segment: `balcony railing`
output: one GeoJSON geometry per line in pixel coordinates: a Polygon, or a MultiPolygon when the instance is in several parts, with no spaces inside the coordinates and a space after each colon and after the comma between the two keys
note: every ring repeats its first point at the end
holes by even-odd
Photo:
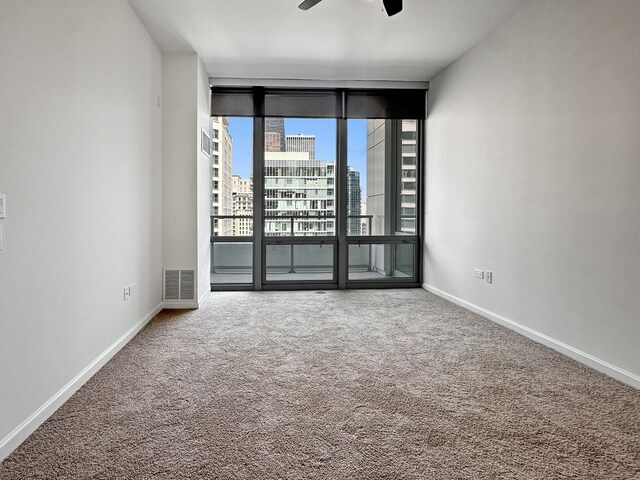
{"type": "MultiPolygon", "coordinates": [[[[304,221],[321,220],[335,220],[336,214],[323,214],[311,215],[307,214],[285,215],[271,215],[267,214],[264,218],[266,223],[279,221],[280,222],[286,221],[289,225],[289,231],[279,232],[275,232],[271,231],[265,234],[268,236],[276,236],[288,234],[293,236],[297,233],[307,236],[313,236],[315,232],[308,230],[295,230],[296,221],[300,225],[304,221]]],[[[216,220],[234,220],[238,219],[253,220],[253,216],[245,215],[211,215],[211,228],[212,242],[215,236],[220,236],[219,229],[216,232],[216,220]]],[[[348,215],[348,220],[360,219],[367,218],[367,232],[371,234],[373,215],[348,215]]],[[[363,234],[360,230],[359,232],[349,232],[348,235],[363,234]]],[[[224,235],[225,237],[230,236],[238,236],[236,235],[224,235]]],[[[328,235],[335,235],[335,230],[334,232],[328,235]]],[[[350,226],[351,222],[347,224],[350,226]]]]}
{"type": "MultiPolygon", "coordinates": [[[[265,232],[265,254],[264,267],[269,281],[276,279],[293,280],[292,274],[311,276],[316,279],[320,276],[334,275],[337,241],[334,231],[329,233],[305,230],[296,231],[297,222],[321,221],[335,220],[336,214],[302,214],[273,215],[265,214],[265,222],[284,222],[289,225],[286,232],[265,232]]],[[[227,235],[213,231],[217,221],[253,220],[253,215],[211,215],[212,247],[211,267],[212,283],[252,283],[254,234],[253,229],[245,223],[242,227],[245,234],[227,235]]],[[[371,234],[373,215],[347,215],[349,222],[358,222],[358,227],[362,226],[361,220],[366,219],[369,232],[364,233],[362,228],[356,232],[349,232],[349,236],[356,235],[349,245],[348,256],[348,265],[349,275],[357,279],[383,278],[382,268],[387,268],[385,263],[381,263],[379,256],[398,258],[396,254],[400,246],[382,248],[388,240],[371,234]],[[371,240],[364,240],[364,236],[371,236],[371,240]]],[[[399,240],[408,233],[396,232],[397,238],[401,245],[408,244],[407,240],[399,240]]],[[[392,276],[399,276],[398,271],[403,270],[396,267],[392,276]]],[[[401,218],[415,218],[415,216],[402,215],[401,218]]],[[[408,257],[405,251],[401,257],[408,257]]]]}

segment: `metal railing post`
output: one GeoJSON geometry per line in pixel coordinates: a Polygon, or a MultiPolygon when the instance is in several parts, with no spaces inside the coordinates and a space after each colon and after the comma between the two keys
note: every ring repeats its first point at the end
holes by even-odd
{"type": "Polygon", "coordinates": [[[297,273],[295,272],[294,263],[294,245],[289,245],[291,250],[290,257],[290,266],[289,273],[297,273]]]}

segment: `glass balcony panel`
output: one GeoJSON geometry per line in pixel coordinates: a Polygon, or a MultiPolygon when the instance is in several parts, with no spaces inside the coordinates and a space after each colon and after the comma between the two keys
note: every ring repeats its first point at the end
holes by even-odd
{"type": "Polygon", "coordinates": [[[211,270],[211,284],[253,284],[253,242],[225,242],[225,243],[212,243],[211,270]]]}
{"type": "Polygon", "coordinates": [[[334,246],[325,244],[321,245],[266,245],[266,281],[330,281],[334,279],[334,246]]]}
{"type": "Polygon", "coordinates": [[[348,279],[357,281],[366,280],[374,280],[388,281],[394,278],[410,279],[415,277],[414,266],[415,245],[410,243],[388,244],[350,244],[348,251],[348,262],[349,266],[348,279]]]}

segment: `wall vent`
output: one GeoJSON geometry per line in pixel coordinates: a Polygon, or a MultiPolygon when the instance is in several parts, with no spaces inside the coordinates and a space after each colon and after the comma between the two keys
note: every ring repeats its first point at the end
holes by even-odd
{"type": "Polygon", "coordinates": [[[164,301],[183,301],[187,300],[192,301],[195,299],[195,270],[164,270],[164,301]]]}

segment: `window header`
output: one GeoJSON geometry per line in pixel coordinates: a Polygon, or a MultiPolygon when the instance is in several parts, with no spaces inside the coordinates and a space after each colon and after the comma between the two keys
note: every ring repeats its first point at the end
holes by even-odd
{"type": "Polygon", "coordinates": [[[426,115],[426,89],[307,89],[265,88],[212,87],[211,116],[291,117],[322,118],[369,118],[392,119],[424,119],[426,115]]]}

